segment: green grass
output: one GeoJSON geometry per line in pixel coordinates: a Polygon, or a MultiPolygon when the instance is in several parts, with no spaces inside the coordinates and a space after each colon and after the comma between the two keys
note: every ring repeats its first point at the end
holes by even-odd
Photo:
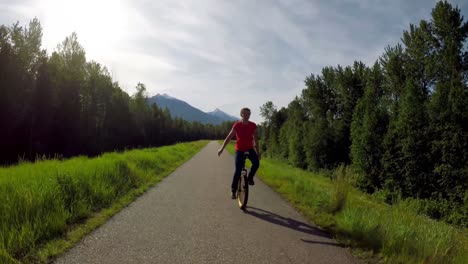
{"type": "Polygon", "coordinates": [[[122,209],[143,192],[169,174],[199,151],[209,141],[199,141],[162,147],[128,151],[121,153],[108,153],[96,158],[78,157],[67,160],[46,160],[33,163],[23,163],[13,167],[0,168],[0,263],[45,263],[71,246],[86,234],[103,223],[111,216],[122,209]]]}
{"type": "MultiPolygon", "coordinates": [[[[458,229],[443,222],[438,222],[416,213],[404,203],[390,206],[369,195],[360,192],[347,183],[346,179],[352,179],[354,175],[345,175],[351,173],[341,169],[337,170],[335,179],[333,180],[318,173],[313,173],[295,168],[284,162],[266,158],[262,158],[258,177],[288,200],[314,223],[335,235],[340,242],[355,249],[364,249],[360,252],[369,253],[373,256],[372,261],[381,261],[389,263],[467,263],[468,255],[468,233],[466,229],[458,229]]],[[[234,149],[231,143],[227,148],[232,154],[234,149]]]]}

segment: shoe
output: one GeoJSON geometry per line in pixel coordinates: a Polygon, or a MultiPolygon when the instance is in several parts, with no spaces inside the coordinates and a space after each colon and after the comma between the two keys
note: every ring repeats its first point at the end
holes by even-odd
{"type": "Polygon", "coordinates": [[[237,197],[236,192],[231,192],[231,197],[232,199],[236,199],[237,197]]]}
{"type": "Polygon", "coordinates": [[[251,180],[249,177],[248,182],[248,184],[253,186],[254,185],[255,185],[253,178],[251,180]]]}

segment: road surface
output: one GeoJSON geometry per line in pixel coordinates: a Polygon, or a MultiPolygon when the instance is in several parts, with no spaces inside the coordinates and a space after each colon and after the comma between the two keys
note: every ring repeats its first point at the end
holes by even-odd
{"type": "Polygon", "coordinates": [[[325,233],[317,229],[276,193],[256,178],[255,185],[251,189],[248,207],[245,212],[239,209],[237,201],[230,198],[230,187],[234,166],[234,158],[226,151],[218,158],[217,151],[220,145],[214,140],[191,159],[99,228],[84,238],[75,246],[54,262],[58,263],[75,264],[94,263],[257,263],[357,263],[346,248],[341,247],[325,233]]]}

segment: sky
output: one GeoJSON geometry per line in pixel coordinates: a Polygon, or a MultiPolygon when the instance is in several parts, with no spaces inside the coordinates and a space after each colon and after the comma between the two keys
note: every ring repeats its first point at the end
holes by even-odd
{"type": "MultiPolygon", "coordinates": [[[[118,81],[121,88],[131,95],[135,93],[138,81],[146,85],[148,96],[164,93],[182,100],[206,112],[219,108],[231,115],[238,116],[240,108],[249,107],[252,111],[251,121],[261,122],[260,106],[271,100],[278,108],[287,106],[305,88],[304,81],[307,76],[320,73],[325,66],[350,65],[355,61],[361,61],[370,66],[378,59],[387,45],[393,46],[400,42],[404,30],[423,19],[430,20],[430,14],[437,1],[433,0],[258,0],[194,0],[188,1],[164,0],[0,0],[0,24],[9,26],[18,21],[25,27],[35,16],[39,19],[43,28],[42,46],[51,54],[62,41],[73,32],[77,33],[80,44],[84,47],[88,61],[94,60],[107,67],[114,81],[118,81]]],[[[459,7],[466,21],[468,17],[468,0],[451,0],[452,4],[459,7]]]]}

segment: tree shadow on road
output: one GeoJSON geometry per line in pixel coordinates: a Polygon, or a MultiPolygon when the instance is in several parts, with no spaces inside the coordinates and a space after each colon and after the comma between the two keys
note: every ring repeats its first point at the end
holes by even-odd
{"type": "MultiPolygon", "coordinates": [[[[315,236],[323,237],[331,239],[331,236],[327,233],[315,227],[310,225],[303,222],[298,221],[294,219],[285,217],[279,215],[265,210],[254,207],[247,206],[247,207],[243,212],[268,222],[292,229],[303,233],[315,236]]],[[[332,242],[320,241],[316,241],[304,239],[301,239],[303,242],[313,244],[324,244],[336,246],[343,247],[343,246],[337,243],[332,242]]]]}

